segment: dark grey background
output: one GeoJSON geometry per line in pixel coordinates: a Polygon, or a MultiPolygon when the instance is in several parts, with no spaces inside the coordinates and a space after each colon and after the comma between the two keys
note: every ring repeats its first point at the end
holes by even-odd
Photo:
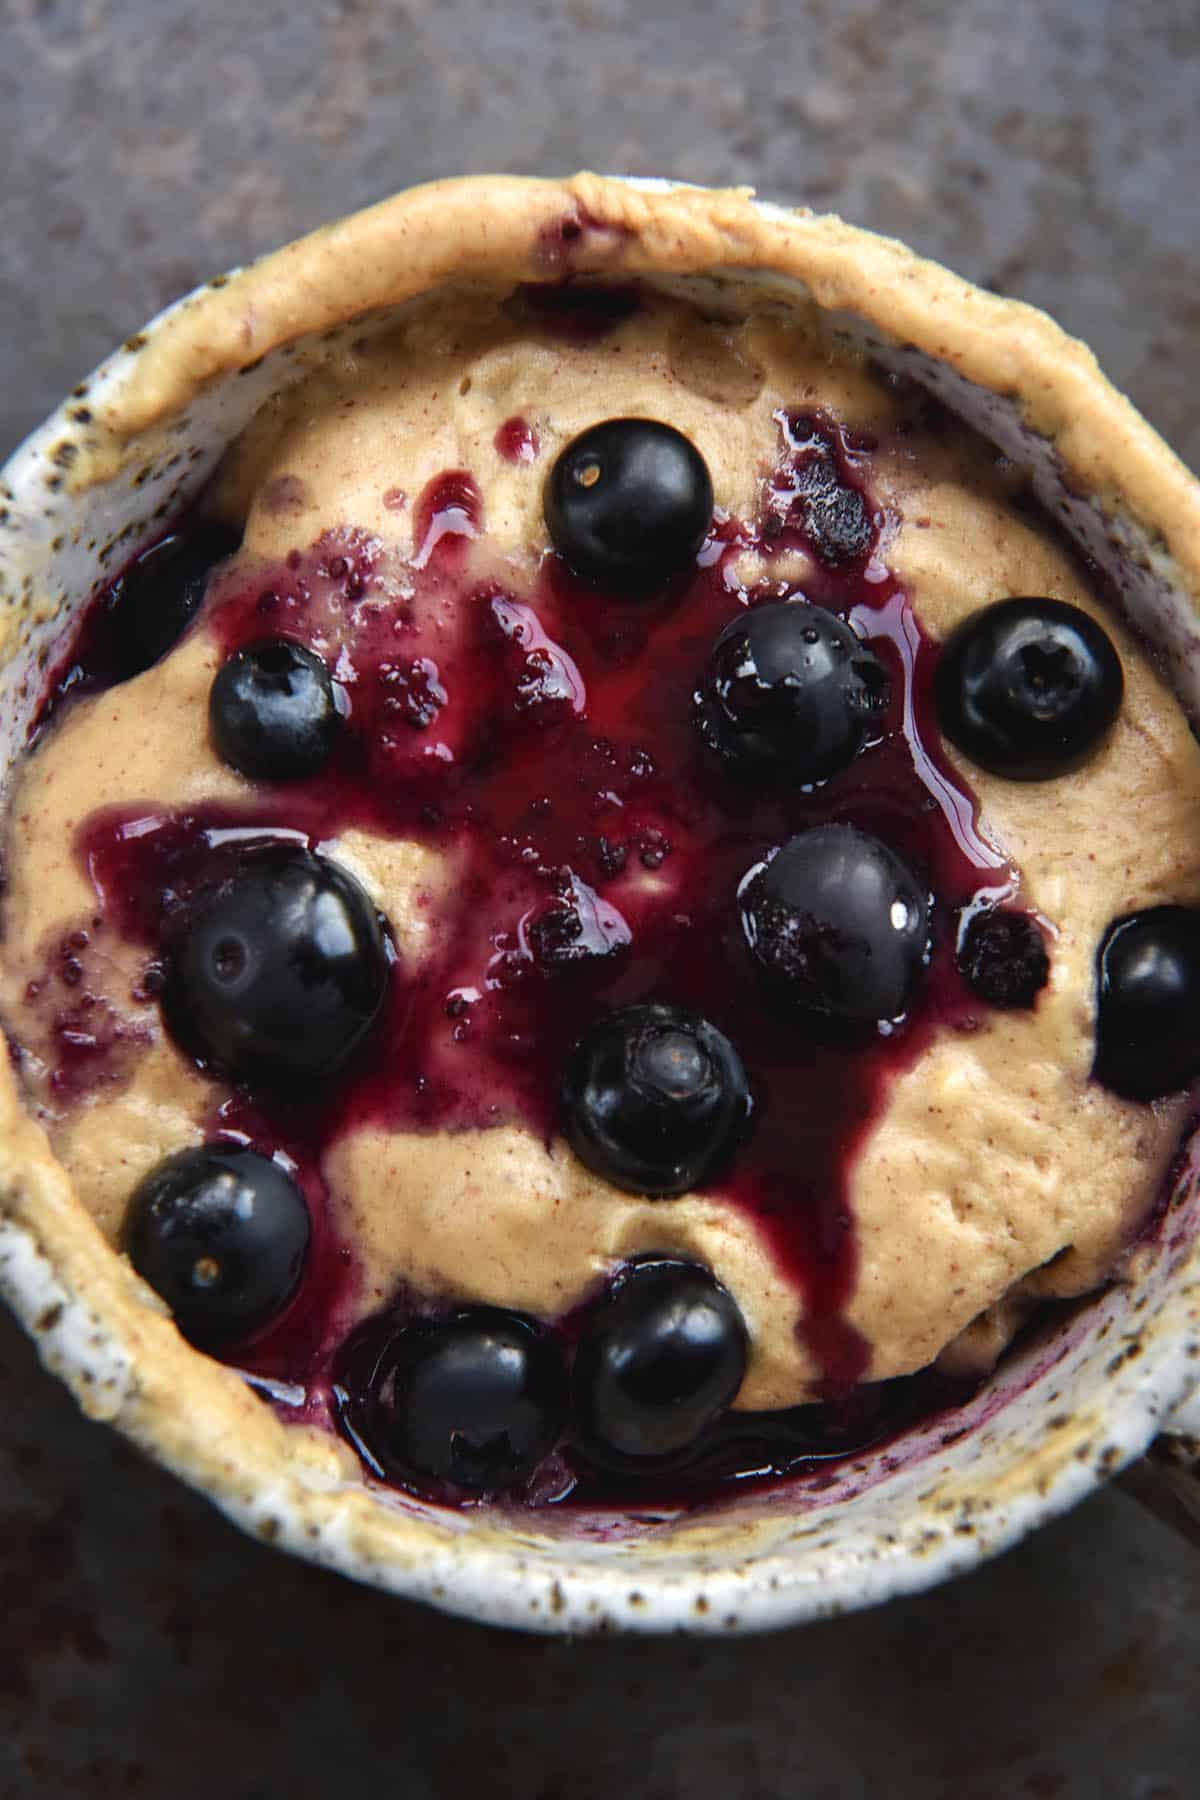
{"type": "MultiPolygon", "coordinates": [[[[1199,463],[1200,12],[1194,0],[658,0],[324,0],[0,0],[1,448],[9,448],[113,344],[193,283],[402,184],[461,171],[567,172],[579,166],[756,185],[898,235],[976,279],[1044,305],[1084,337],[1184,457],[1199,463]]],[[[1200,1790],[1200,1560],[1119,1492],[1101,1496],[974,1578],[883,1611],[773,1638],[733,1643],[557,1643],[483,1631],[354,1588],[258,1549],[101,1430],[84,1425],[6,1321],[0,1333],[0,1795],[269,1800],[367,1791],[423,1800],[477,1793],[545,1800],[776,1800],[1188,1800],[1200,1790]]]]}

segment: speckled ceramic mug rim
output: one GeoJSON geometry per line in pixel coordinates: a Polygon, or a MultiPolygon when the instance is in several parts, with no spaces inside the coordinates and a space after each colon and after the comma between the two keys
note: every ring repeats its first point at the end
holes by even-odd
{"type": "MultiPolygon", "coordinates": [[[[20,1206],[0,1202],[0,1287],[37,1342],[44,1361],[68,1382],[86,1410],[118,1424],[161,1461],[206,1491],[241,1525],[282,1547],[363,1580],[479,1619],[546,1630],[754,1630],[827,1615],[931,1584],[992,1554],[1069,1506],[1143,1450],[1170,1417],[1180,1429],[1200,1429],[1200,1405],[1188,1406],[1200,1375],[1200,1184],[1188,1164],[1135,1287],[1115,1287],[1009,1360],[960,1419],[930,1422],[895,1445],[851,1460],[826,1487],[819,1476],[699,1518],[633,1530],[601,1517],[548,1524],[517,1512],[459,1516],[407,1555],[404,1532],[431,1510],[378,1499],[392,1523],[377,1537],[361,1527],[359,1500],[311,1482],[299,1502],[287,1482],[230,1464],[229,1480],[218,1477],[193,1432],[161,1429],[133,1404],[145,1342],[120,1309],[106,1310],[103,1292],[84,1290],[20,1206]]],[[[288,372],[288,344],[228,376],[190,408],[186,431],[156,430],[131,530],[127,467],[71,503],[71,448],[112,393],[129,382],[133,363],[205,289],[164,312],[96,371],[10,459],[0,494],[11,606],[29,618],[44,597],[38,573],[53,565],[59,588],[83,601],[116,565],[204,483],[221,446],[288,372]],[[236,390],[235,409],[219,401],[236,390]]],[[[967,384],[915,345],[888,341],[875,324],[839,307],[837,330],[934,386],[1012,453],[1028,430],[1013,399],[967,384]]],[[[36,628],[9,667],[0,730],[15,754],[48,644],[62,622],[36,628]],[[11,675],[23,658],[24,685],[11,675]]],[[[1190,621],[1147,604],[1138,617],[1164,647],[1186,690],[1199,639],[1190,621]]],[[[766,239],[808,223],[783,209],[736,195],[722,219],[756,218],[766,239]]],[[[680,192],[669,184],[588,180],[589,218],[619,189],[654,196],[680,192]]],[[[798,277],[759,261],[753,278],[792,298],[798,277]]],[[[702,286],[708,275],[682,273],[670,279],[702,286]]],[[[1117,534],[1124,554],[1137,537],[1132,527],[1117,534]]],[[[1137,545],[1138,568],[1152,568],[1152,554],[1137,545]]]]}

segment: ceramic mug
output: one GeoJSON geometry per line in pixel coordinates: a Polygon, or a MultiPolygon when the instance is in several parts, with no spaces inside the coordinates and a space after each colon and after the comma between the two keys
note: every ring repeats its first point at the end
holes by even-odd
{"type": "MultiPolygon", "coordinates": [[[[969,1404],[845,1461],[692,1515],[441,1509],[346,1478],[344,1463],[278,1422],[236,1372],[188,1348],[152,1297],[84,1216],[8,1079],[0,1092],[0,1287],[53,1369],[92,1416],[110,1421],[264,1540],[354,1577],[477,1619],[550,1631],[685,1630],[726,1633],[792,1624],[913,1591],[975,1564],[1075,1503],[1163,1438],[1178,1473],[1196,1452],[1200,1429],[1200,1168],[1185,1149],[1170,1204],[1137,1253],[1135,1275],[1071,1310],[1007,1357],[969,1404]]],[[[1038,495],[1112,579],[1131,620],[1157,648],[1184,704],[1200,710],[1200,581],[1182,536],[1200,545],[1200,490],[1130,406],[1107,386],[1088,354],[1041,315],[976,291],[890,242],[817,215],[671,184],[582,177],[569,183],[471,179],[414,190],[198,291],[165,312],[102,364],[10,459],[0,493],[0,734],[7,766],[21,753],[47,670],[89,596],[205,484],[223,450],[269,396],[331,351],[447,279],[546,280],[571,272],[654,281],[718,307],[725,282],[753,280],[785,305],[818,302],[835,337],[924,385],[1030,472],[1038,495]],[[1076,429],[1071,397],[1084,391],[1091,430],[1076,429]],[[960,338],[965,306],[989,328],[960,338]],[[1169,496],[1169,528],[1155,508],[1169,496]]]]}

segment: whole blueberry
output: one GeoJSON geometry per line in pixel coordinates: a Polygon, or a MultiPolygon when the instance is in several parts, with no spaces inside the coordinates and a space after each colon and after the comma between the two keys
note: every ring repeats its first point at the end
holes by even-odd
{"type": "Polygon", "coordinates": [[[745,1372],[749,1338],[740,1311],[729,1293],[705,1268],[681,1260],[655,1258],[634,1263],[591,1310],[577,1349],[573,1372],[573,1396],[576,1421],[585,1450],[646,1461],[673,1458],[692,1449],[737,1394],[745,1372]]]}
{"type": "Polygon", "coordinates": [[[388,953],[378,914],[359,884],[341,867],[306,851],[287,847],[250,851],[228,877],[196,897],[168,945],[164,1013],[175,1036],[192,1052],[230,1076],[283,1089],[329,1079],[341,1072],[377,1020],[388,981],[388,953]]]}
{"type": "Polygon", "coordinates": [[[986,771],[1013,780],[1045,780],[1075,770],[1098,746],[1118,716],[1123,694],[1123,671],[1116,650],[1103,628],[1087,613],[1067,603],[1047,598],[1011,598],[988,605],[959,625],[942,647],[935,676],[935,699],[941,729],[956,746],[986,771]]]}
{"type": "Polygon", "coordinates": [[[138,557],[113,585],[108,598],[106,621],[113,670],[118,680],[128,679],[155,664],[176,644],[199,609],[214,566],[233,555],[241,543],[238,533],[211,521],[169,536],[138,557]]]}
{"type": "Polygon", "coordinates": [[[751,1103],[746,1072],[732,1043],[708,1021],[678,1006],[638,1003],[601,1015],[579,1039],[568,1061],[561,1088],[565,1136],[578,1157],[596,1173],[626,1191],[662,1196],[680,1194],[708,1179],[730,1157],[749,1120],[751,1103]]]}
{"type": "Polygon", "coordinates": [[[888,703],[889,683],[885,668],[847,623],[825,610],[800,600],[765,603],[739,615],[722,630],[713,648],[701,690],[696,695],[697,715],[703,737],[733,769],[781,771],[801,783],[823,781],[852,762],[888,703]]]}
{"type": "Polygon", "coordinates": [[[217,752],[225,763],[250,778],[267,781],[292,781],[317,774],[331,755],[340,723],[333,683],[325,663],[313,651],[287,639],[275,639],[246,646],[228,658],[211,684],[209,707],[210,726],[217,752]]]}
{"type": "Polygon", "coordinates": [[[1126,1098],[1148,1101],[1185,1087],[1200,1074],[1200,908],[1164,904],[1116,920],[1106,932],[1098,954],[1098,1006],[1094,1076],[1104,1086],[1126,1098]]]}
{"type": "Polygon", "coordinates": [[[738,888],[745,943],[772,996],[815,1023],[859,1027],[895,1020],[906,1011],[929,953],[929,904],[924,888],[901,858],[878,839],[846,823],[811,828],[789,839],[772,857],[750,870],[738,888]]]}
{"type": "Polygon", "coordinates": [[[168,1304],[183,1335],[199,1345],[212,1346],[232,1342],[258,1332],[282,1311],[299,1285],[310,1241],[310,1219],[302,1192],[279,1163],[244,1147],[212,1143],[169,1155],[142,1180],[131,1197],[124,1227],[124,1246],[135,1269],[168,1304]]]}
{"type": "Polygon", "coordinates": [[[473,1307],[445,1320],[417,1322],[402,1329],[388,1344],[376,1367],[367,1409],[369,1447],[387,1469],[419,1484],[430,1482],[475,1492],[506,1489],[524,1483],[554,1446],[566,1421],[568,1402],[566,1374],[554,1342],[531,1321],[519,1315],[487,1307],[473,1307]]]}
{"type": "Polygon", "coordinates": [[[569,443],[551,467],[544,493],[544,513],[552,545],[574,573],[590,582],[620,592],[639,592],[661,585],[693,561],[708,532],[713,510],[713,490],[707,466],[697,449],[682,433],[658,421],[618,417],[591,427],[569,443]]]}

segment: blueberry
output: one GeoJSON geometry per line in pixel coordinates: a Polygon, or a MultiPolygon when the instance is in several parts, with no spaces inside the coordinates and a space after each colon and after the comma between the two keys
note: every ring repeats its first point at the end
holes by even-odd
{"type": "Polygon", "coordinates": [[[214,742],[222,761],[250,778],[268,781],[296,780],[316,774],[325,764],[333,748],[340,721],[332,681],[326,665],[315,653],[292,641],[281,639],[256,643],[234,653],[221,667],[210,690],[209,715],[214,742]]]}
{"type": "Polygon", "coordinates": [[[1098,1008],[1094,1078],[1122,1097],[1146,1102],[1186,1086],[1200,1074],[1200,909],[1165,904],[1114,921],[1101,943],[1098,959],[1098,1008]]]}
{"type": "Polygon", "coordinates": [[[781,491],[792,500],[791,515],[794,521],[798,510],[802,532],[814,554],[829,566],[837,567],[864,557],[871,547],[872,521],[861,493],[840,481],[832,435],[811,415],[789,418],[784,431],[793,454],[788,485],[781,491]]]}
{"type": "Polygon", "coordinates": [[[810,466],[801,479],[801,501],[804,519],[804,532],[813,551],[826,564],[836,567],[865,556],[870,548],[872,526],[865,502],[857,490],[840,484],[831,466],[818,462],[810,466]]]}
{"type": "Polygon", "coordinates": [[[525,1482],[555,1445],[567,1418],[567,1380],[555,1344],[524,1316],[478,1306],[443,1321],[415,1323],[402,1329],[389,1343],[375,1369],[367,1411],[367,1445],[386,1468],[413,1482],[435,1482],[475,1492],[510,1488],[525,1482]]]}
{"type": "Polygon", "coordinates": [[[701,691],[695,695],[698,721],[705,740],[733,769],[780,770],[802,783],[822,781],[851,763],[888,702],[889,684],[885,668],[849,625],[822,608],[796,600],[763,604],[737,617],[721,631],[713,648],[701,691]]]}
{"type": "Polygon", "coordinates": [[[1019,911],[998,908],[975,915],[964,930],[957,952],[957,967],[968,987],[990,1005],[1005,1009],[1031,1009],[1048,978],[1050,965],[1042,932],[1034,917],[1019,911]]]}
{"type": "Polygon", "coordinates": [[[706,463],[691,442],[674,428],[652,420],[619,417],[591,427],[569,443],[556,460],[548,476],[544,496],[545,517],[553,547],[575,573],[586,580],[619,592],[637,592],[661,585],[691,562],[705,539],[713,512],[713,491],[706,463]]]}
{"type": "Polygon", "coordinates": [[[107,615],[110,652],[115,676],[122,681],[140,673],[161,659],[181,637],[202,603],[208,579],[215,565],[234,554],[240,543],[239,535],[218,523],[207,523],[167,537],[137,558],[110,590],[107,615]]]}
{"type": "Polygon", "coordinates": [[[358,883],[336,864],[303,850],[270,848],[249,853],[229,877],[197,896],[168,944],[164,1011],[173,1033],[191,1051],[232,1077],[285,1087],[327,1079],[339,1073],[369,1032],[380,1010],[388,978],[388,954],[378,915],[358,883]]]}
{"type": "Polygon", "coordinates": [[[181,1333],[194,1343],[212,1346],[232,1342],[259,1331],[282,1311],[299,1286],[310,1239],[310,1220],[303,1194],[279,1163],[246,1148],[209,1143],[168,1156],[144,1178],[132,1195],[124,1227],[124,1246],[136,1271],[169,1304],[181,1333]]]}
{"type": "Polygon", "coordinates": [[[815,1022],[857,1027],[894,1020],[906,1010],[929,951],[929,908],[927,894],[905,863],[881,841],[846,823],[815,827],[791,838],[768,860],[749,871],[739,887],[742,926],[749,951],[773,995],[815,1022]]]}
{"type": "Polygon", "coordinates": [[[686,1262],[656,1258],[634,1263],[593,1308],[577,1348],[573,1373],[573,1396],[576,1420],[585,1448],[621,1458],[656,1459],[675,1457],[691,1449],[734,1398],[742,1382],[748,1354],[746,1325],[734,1300],[706,1269],[686,1262]]]}
{"type": "Polygon", "coordinates": [[[1088,758],[1116,720],[1123,696],[1123,669],[1107,633],[1090,615],[1067,603],[1047,598],[1012,598],[993,603],[965,620],[943,645],[935,675],[935,700],[942,731],[961,750],[987,772],[1015,780],[1045,780],[1072,771],[1088,758]]]}
{"type": "Polygon", "coordinates": [[[752,1107],[745,1070],[733,1045],[708,1021],[682,1008],[661,1004],[638,1004],[601,1015],[577,1043],[567,1063],[562,1086],[564,1130],[572,1149],[589,1168],[627,1192],[675,1196],[706,1181],[731,1154],[747,1123],[752,1107]]]}

